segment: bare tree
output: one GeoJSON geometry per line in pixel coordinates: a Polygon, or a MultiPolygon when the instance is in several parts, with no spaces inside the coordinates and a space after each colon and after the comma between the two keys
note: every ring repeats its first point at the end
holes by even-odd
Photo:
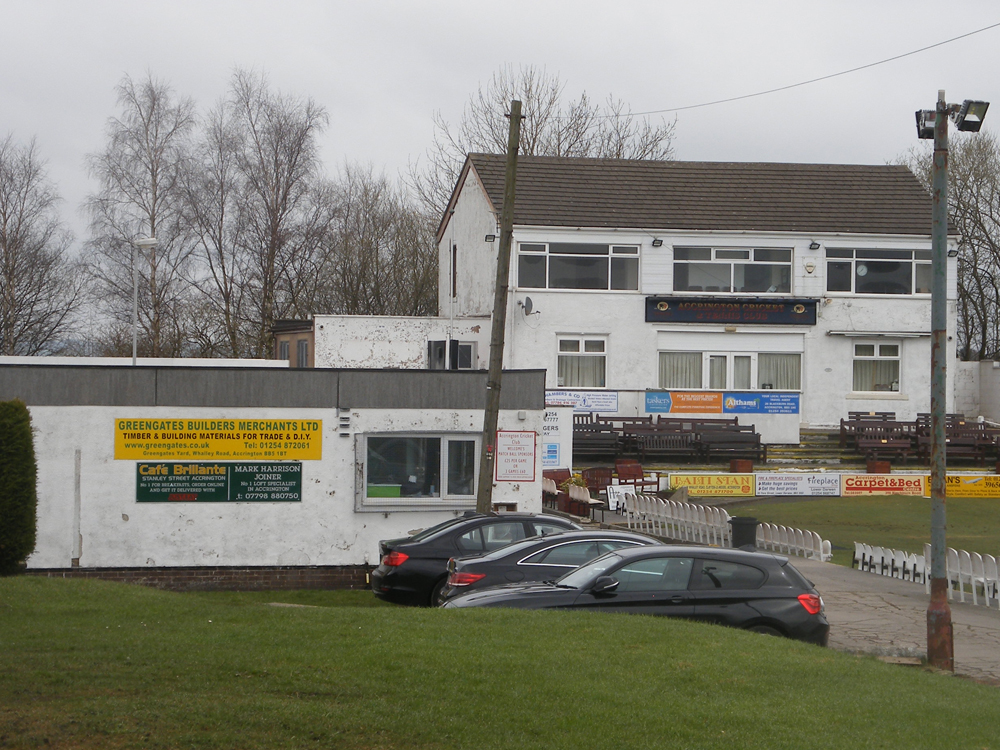
{"type": "Polygon", "coordinates": [[[23,146],[16,144],[11,135],[0,141],[0,355],[28,355],[51,354],[61,350],[72,330],[72,317],[81,303],[79,273],[66,254],[73,237],[64,229],[57,212],[59,198],[48,180],[34,140],[23,146]]]}
{"type": "Polygon", "coordinates": [[[421,315],[435,314],[437,307],[437,255],[434,236],[435,224],[418,208],[409,201],[404,185],[395,185],[384,175],[376,175],[370,166],[346,165],[339,183],[339,216],[331,235],[330,262],[319,299],[325,311],[344,314],[421,315]]]}
{"type": "Polygon", "coordinates": [[[329,121],[325,110],[311,100],[273,93],[264,75],[238,70],[234,75],[226,110],[235,156],[233,166],[238,176],[238,219],[242,224],[238,241],[233,242],[234,264],[242,262],[241,281],[253,304],[242,305],[241,316],[248,322],[250,339],[247,345],[248,356],[267,356],[271,349],[271,329],[276,319],[312,313],[310,289],[317,279],[316,265],[322,261],[324,245],[334,214],[327,187],[321,177],[316,138],[329,121]]]}
{"type": "MultiPolygon", "coordinates": [[[[1000,355],[1000,140],[990,132],[983,131],[973,136],[959,134],[952,138],[949,148],[949,217],[961,238],[961,250],[958,261],[958,354],[962,359],[973,360],[992,358],[1000,355]]],[[[902,160],[930,191],[931,186],[933,154],[929,148],[911,150],[902,160]]]]}
{"type": "Polygon", "coordinates": [[[461,121],[454,127],[437,112],[434,117],[436,133],[423,167],[411,165],[409,180],[430,213],[439,217],[445,208],[466,155],[472,152],[502,153],[506,151],[508,124],[505,116],[513,99],[522,100],[524,119],[521,126],[519,148],[524,155],[664,160],[673,158],[674,121],[655,124],[646,119],[639,119],[620,101],[609,98],[604,107],[593,104],[585,92],[575,101],[565,101],[565,85],[558,77],[532,66],[513,67],[508,65],[499,70],[485,87],[481,85],[466,104],[461,121]]]}
{"type": "Polygon", "coordinates": [[[139,83],[126,76],[117,87],[120,115],[108,121],[106,149],[88,157],[89,171],[99,182],[99,191],[88,198],[86,206],[90,215],[89,269],[104,309],[120,327],[131,320],[133,241],[145,235],[156,237],[158,246],[139,253],[139,320],[142,352],[154,357],[183,355],[186,346],[185,309],[191,289],[185,278],[191,253],[181,216],[183,201],[182,180],[189,163],[190,136],[195,125],[194,104],[190,99],[177,99],[168,85],[149,76],[139,83]]]}

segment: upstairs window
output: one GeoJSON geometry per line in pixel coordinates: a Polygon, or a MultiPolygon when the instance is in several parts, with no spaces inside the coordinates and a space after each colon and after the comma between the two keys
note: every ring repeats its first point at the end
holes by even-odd
{"type": "Polygon", "coordinates": [[[638,290],[639,266],[639,246],[586,243],[520,243],[518,250],[518,287],[523,288],[597,290],[638,290]]]}
{"type": "Polygon", "coordinates": [[[931,288],[931,251],[842,249],[827,248],[826,252],[827,262],[827,292],[851,292],[859,294],[890,295],[930,294],[931,288]]]}
{"type": "Polygon", "coordinates": [[[558,387],[585,387],[602,388],[606,386],[605,369],[605,340],[585,337],[560,337],[558,343],[558,362],[557,369],[558,387]]]}
{"type": "Polygon", "coordinates": [[[673,268],[674,282],[673,291],[742,294],[791,294],[791,269],[792,249],[772,248],[731,248],[675,247],[673,268]]]}

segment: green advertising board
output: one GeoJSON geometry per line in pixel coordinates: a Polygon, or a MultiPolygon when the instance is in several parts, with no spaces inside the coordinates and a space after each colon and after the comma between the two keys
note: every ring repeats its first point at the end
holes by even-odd
{"type": "Polygon", "coordinates": [[[301,502],[301,463],[264,463],[250,462],[228,463],[221,462],[201,463],[139,462],[137,468],[136,502],[301,502]]]}

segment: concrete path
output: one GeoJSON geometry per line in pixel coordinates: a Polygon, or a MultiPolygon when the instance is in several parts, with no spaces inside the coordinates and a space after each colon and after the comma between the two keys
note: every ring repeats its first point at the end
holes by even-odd
{"type": "MultiPolygon", "coordinates": [[[[831,625],[830,646],[839,650],[890,656],[926,656],[926,614],[929,598],[923,585],[793,556],[789,559],[819,590],[825,602],[826,615],[831,625]]],[[[951,600],[956,673],[1000,686],[1000,612],[994,599],[992,608],[971,604],[971,594],[966,594],[967,603],[951,600]]]]}

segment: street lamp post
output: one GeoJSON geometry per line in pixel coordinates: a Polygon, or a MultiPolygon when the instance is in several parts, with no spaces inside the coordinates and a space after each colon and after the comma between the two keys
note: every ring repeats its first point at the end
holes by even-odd
{"type": "Polygon", "coordinates": [[[148,237],[138,239],[133,242],[132,253],[133,299],[132,322],[132,367],[136,366],[137,354],[138,310],[138,284],[137,249],[140,248],[144,249],[157,247],[158,241],[155,237],[148,237]]]}
{"type": "Polygon", "coordinates": [[[961,106],[947,104],[944,91],[940,89],[935,110],[921,110],[916,113],[918,138],[934,140],[932,175],[932,208],[931,366],[931,596],[927,612],[927,646],[929,663],[943,670],[954,671],[954,648],[951,612],[947,599],[948,586],[946,564],[946,434],[947,280],[947,221],[948,121],[953,118],[960,131],[978,132],[989,104],[985,102],[966,100],[961,106]]]}

